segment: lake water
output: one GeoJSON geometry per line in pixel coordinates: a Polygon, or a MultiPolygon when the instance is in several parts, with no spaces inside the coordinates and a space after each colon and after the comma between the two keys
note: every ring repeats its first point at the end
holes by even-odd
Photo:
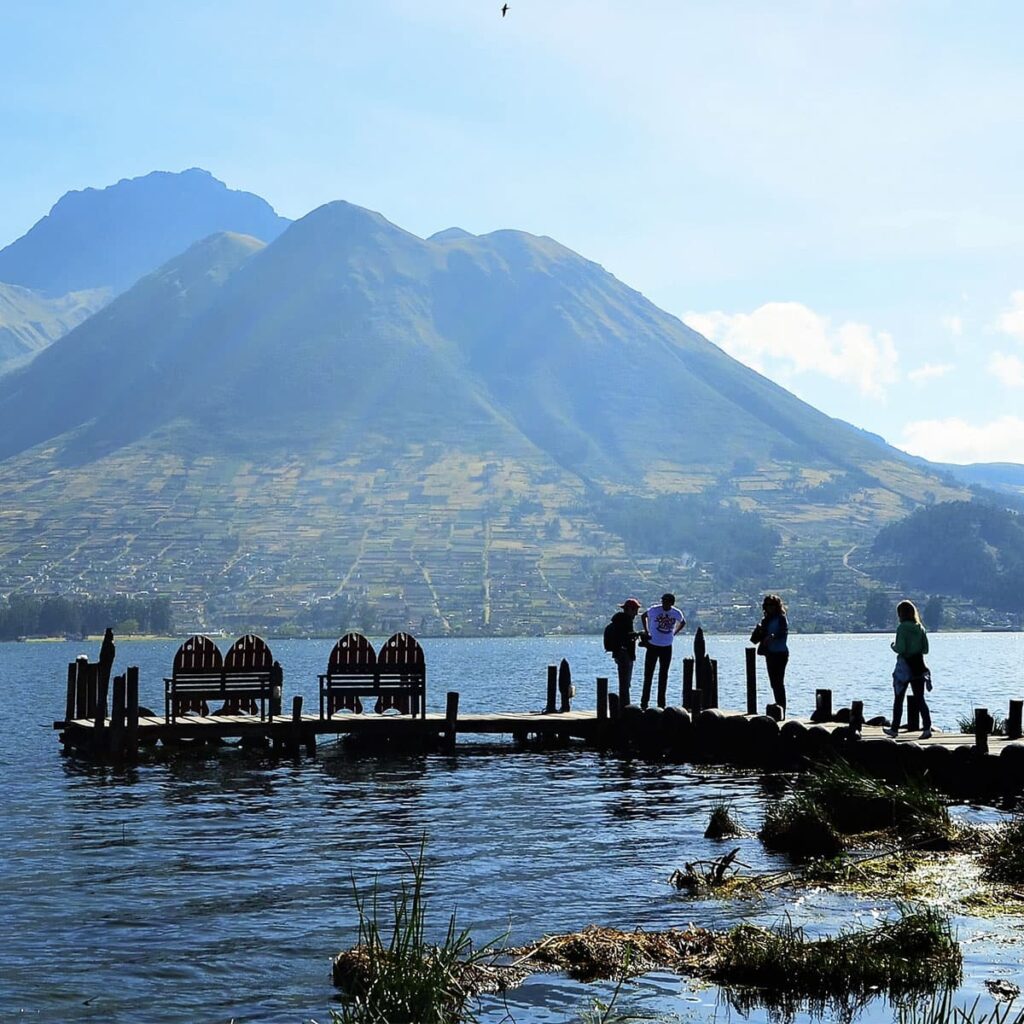
{"type": "MultiPolygon", "coordinates": [[[[695,902],[676,893],[665,881],[686,860],[719,855],[724,848],[702,837],[712,805],[728,798],[742,821],[757,828],[773,787],[757,775],[728,769],[646,763],[583,751],[517,752],[502,744],[461,744],[455,754],[392,758],[357,757],[340,746],[321,746],[316,757],[279,761],[230,749],[209,760],[184,757],[117,771],[62,757],[50,723],[63,714],[66,663],[84,649],[95,659],[98,644],[0,644],[0,761],[4,791],[0,862],[0,1020],[297,1024],[328,1021],[335,994],[329,979],[329,957],[355,940],[352,880],[392,895],[424,837],[431,919],[441,929],[453,908],[481,940],[509,931],[512,943],[597,923],[626,928],[775,922],[784,914],[818,934],[889,911],[883,902],[805,893],[793,902],[777,895],[759,902],[695,902]]],[[[462,711],[539,709],[544,703],[546,665],[566,656],[573,667],[580,707],[593,707],[596,675],[615,675],[598,637],[426,641],[429,710],[444,711],[445,690],[459,690],[462,711]]],[[[933,717],[945,729],[977,705],[1004,716],[1008,699],[1024,693],[1024,634],[933,634],[933,717]]],[[[887,635],[791,637],[790,713],[809,714],[815,687],[831,686],[837,708],[861,698],[869,715],[889,710],[891,659],[887,635]]],[[[972,1001],[988,978],[1004,977],[1024,986],[1020,963],[1023,920],[960,918],[955,921],[965,954],[964,1000],[972,1001]]],[[[585,986],[556,975],[540,975],[483,1009],[486,1022],[575,1022],[594,995],[607,997],[609,986],[585,986]]],[[[619,1008],[663,1014],[669,1020],[705,1021],[731,1013],[714,988],[697,988],[670,974],[654,974],[626,987],[619,1008]]],[[[285,669],[285,700],[299,692],[316,707],[316,674],[324,669],[331,644],[326,641],[278,641],[271,648],[285,669]]],[[[171,663],[176,643],[119,641],[115,671],[138,664],[142,703],[162,709],[162,678],[171,663]]],[[[722,706],[744,706],[743,637],[708,637],[709,654],[718,658],[722,706]]],[[[742,840],[741,860],[757,871],[785,866],[752,838],[742,840]]],[[[893,1010],[881,1002],[866,1009],[864,1021],[892,1020],[893,1010]]],[[[684,639],[677,647],[671,690],[678,700],[684,639]]],[[[992,819],[994,811],[961,812],[992,819]]]]}

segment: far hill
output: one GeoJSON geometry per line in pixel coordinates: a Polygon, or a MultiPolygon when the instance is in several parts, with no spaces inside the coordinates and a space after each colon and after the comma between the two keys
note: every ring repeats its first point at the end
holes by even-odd
{"type": "Polygon", "coordinates": [[[1024,610],[1024,515],[981,501],[965,502],[957,501],[919,508],[906,518],[881,529],[872,547],[869,563],[873,572],[899,583],[909,591],[960,597],[997,610],[1019,612],[1024,610]]]}
{"type": "Polygon", "coordinates": [[[804,587],[816,572],[817,601],[842,609],[862,580],[842,556],[923,501],[964,497],[964,492],[876,438],[819,412],[738,362],[593,263],[547,237],[506,230],[478,236],[450,229],[424,241],[357,205],[335,201],[298,220],[268,245],[234,234],[212,235],[146,278],[0,385],[0,504],[8,513],[0,548],[0,589],[74,586],[88,592],[170,590],[183,594],[196,620],[249,623],[336,616],[340,601],[370,609],[364,628],[404,627],[437,632],[502,632],[594,628],[626,593],[677,590],[687,610],[714,607],[746,621],[759,590],[772,586],[804,587]]]}
{"type": "Polygon", "coordinates": [[[72,292],[56,298],[48,298],[27,288],[0,283],[0,368],[14,364],[31,356],[68,332],[109,301],[110,293],[106,288],[72,292]]]}
{"type": "Polygon", "coordinates": [[[0,282],[22,286],[52,297],[88,289],[110,289],[113,294],[120,293],[201,238],[220,231],[232,231],[270,241],[289,225],[261,197],[230,189],[205,170],[194,168],[178,173],[157,171],[103,188],[68,192],[23,236],[0,250],[0,282]]]}

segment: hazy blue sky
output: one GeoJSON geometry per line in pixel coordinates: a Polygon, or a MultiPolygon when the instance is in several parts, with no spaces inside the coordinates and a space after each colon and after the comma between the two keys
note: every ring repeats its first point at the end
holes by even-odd
{"type": "Polygon", "coordinates": [[[0,0],[0,195],[0,247],[22,234],[68,189],[102,185],[157,169],[206,168],[232,186],[259,193],[290,218],[337,197],[368,206],[421,236],[454,224],[478,233],[509,226],[555,236],[819,408],[935,460],[1024,460],[1024,4],[1006,2],[751,2],[660,0],[511,0],[507,19],[485,0],[177,1],[151,0],[0,0]]]}

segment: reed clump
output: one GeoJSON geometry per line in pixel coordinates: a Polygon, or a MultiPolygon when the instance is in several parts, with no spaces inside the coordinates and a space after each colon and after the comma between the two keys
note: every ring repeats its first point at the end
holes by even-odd
{"type": "Polygon", "coordinates": [[[788,923],[769,929],[745,924],[731,930],[719,945],[709,971],[710,979],[728,988],[731,1000],[740,1008],[758,1005],[792,1009],[800,1003],[809,1004],[812,1010],[861,1002],[882,990],[893,997],[927,993],[959,984],[963,959],[947,918],[935,909],[902,907],[899,917],[872,929],[849,930],[826,938],[808,939],[801,928],[788,923]]]}
{"type": "Polygon", "coordinates": [[[998,830],[993,841],[988,844],[981,854],[985,876],[988,880],[1008,884],[1018,885],[1024,882],[1024,814],[1017,814],[1013,819],[998,830]]]}
{"type": "Polygon", "coordinates": [[[369,897],[355,896],[359,922],[357,946],[337,954],[332,963],[332,979],[345,998],[340,1010],[331,1012],[334,1024],[471,1024],[475,1019],[471,1000],[478,992],[498,990],[523,977],[515,972],[492,965],[498,951],[493,941],[476,948],[468,929],[458,929],[455,914],[451,915],[442,941],[435,943],[428,941],[424,885],[424,849],[421,845],[418,859],[412,863],[412,884],[404,882],[391,904],[390,927],[382,926],[376,882],[369,897]]]}
{"type": "Polygon", "coordinates": [[[815,765],[802,781],[801,793],[821,808],[838,832],[845,835],[863,834],[869,832],[894,831],[902,838],[920,847],[945,848],[950,844],[952,831],[947,804],[941,795],[921,780],[910,776],[896,785],[867,774],[840,758],[815,765]]]}
{"type": "Polygon", "coordinates": [[[1007,1002],[997,1002],[988,1009],[982,1009],[979,997],[970,1005],[954,1003],[954,993],[948,989],[934,995],[928,1002],[916,1001],[900,1006],[896,1024],[1024,1024],[1024,1007],[1015,1006],[1015,996],[1007,1002]]]}
{"type": "MultiPolygon", "coordinates": [[[[960,716],[957,719],[959,727],[961,733],[973,735],[977,733],[977,729],[976,712],[972,710],[969,714],[960,716]]],[[[1006,730],[1007,726],[1006,719],[995,715],[990,715],[991,722],[989,731],[989,735],[1002,736],[1006,735],[1006,730]]]]}
{"type": "Polygon", "coordinates": [[[733,815],[731,803],[718,803],[713,808],[703,837],[715,839],[738,836],[743,834],[743,828],[733,815]]]}
{"type": "Polygon", "coordinates": [[[768,806],[759,836],[768,849],[786,853],[799,861],[815,857],[834,858],[841,851],[843,843],[837,830],[822,807],[802,793],[768,806]]]}

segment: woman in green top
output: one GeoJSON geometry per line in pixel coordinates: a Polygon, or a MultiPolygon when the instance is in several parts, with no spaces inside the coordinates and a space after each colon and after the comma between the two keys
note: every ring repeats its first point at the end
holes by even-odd
{"type": "Polygon", "coordinates": [[[924,697],[925,689],[932,690],[930,674],[923,657],[929,652],[928,638],[915,605],[910,600],[903,600],[896,606],[899,623],[895,639],[891,644],[891,649],[897,653],[897,663],[893,673],[894,699],[892,727],[884,731],[894,738],[898,733],[906,690],[909,685],[918,702],[923,726],[921,739],[928,739],[932,735],[930,712],[924,697]]]}

